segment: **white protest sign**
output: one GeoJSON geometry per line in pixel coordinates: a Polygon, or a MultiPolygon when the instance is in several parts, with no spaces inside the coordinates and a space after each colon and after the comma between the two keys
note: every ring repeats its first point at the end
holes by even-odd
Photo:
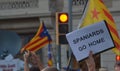
{"type": "Polygon", "coordinates": [[[66,33],[66,37],[70,46],[72,50],[74,55],[75,55],[77,61],[83,60],[84,58],[88,57],[89,53],[89,51],[93,51],[93,54],[95,54],[111,48],[115,46],[112,39],[108,29],[104,21],[97,23],[84,28],[79,29],[67,34],[66,33]]]}
{"type": "Polygon", "coordinates": [[[18,65],[18,59],[14,59],[9,61],[4,60],[0,60],[0,71],[17,71],[18,70],[17,66],[18,68],[17,63],[18,65]]]}

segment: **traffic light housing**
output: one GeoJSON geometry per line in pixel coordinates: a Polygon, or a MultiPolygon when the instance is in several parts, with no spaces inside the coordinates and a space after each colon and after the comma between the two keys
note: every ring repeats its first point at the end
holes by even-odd
{"type": "Polygon", "coordinates": [[[66,37],[66,35],[69,31],[68,21],[69,19],[68,13],[64,12],[57,12],[56,15],[56,34],[57,36],[55,37],[59,37],[57,39],[57,44],[68,44],[66,37]]]}
{"type": "Polygon", "coordinates": [[[120,61],[120,55],[116,55],[116,61],[120,61]]]}

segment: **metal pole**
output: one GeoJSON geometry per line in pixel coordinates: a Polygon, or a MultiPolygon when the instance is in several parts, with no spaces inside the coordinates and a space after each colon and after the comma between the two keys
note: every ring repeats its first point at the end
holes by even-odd
{"type": "MultiPolygon", "coordinates": [[[[69,19],[69,32],[73,31],[72,30],[72,0],[68,0],[68,7],[69,11],[68,9],[69,19]]],[[[70,61],[72,57],[71,56],[72,52],[70,48],[69,46],[69,55],[70,61]]],[[[71,68],[72,66],[70,63],[71,68]]],[[[71,63],[71,61],[69,62],[71,63]]]]}
{"type": "Polygon", "coordinates": [[[69,10],[68,9],[69,18],[69,32],[73,31],[72,30],[72,0],[68,0],[69,2],[69,6],[68,4],[69,10]]]}
{"type": "Polygon", "coordinates": [[[56,45],[58,53],[57,54],[57,69],[60,71],[61,71],[61,45],[59,43],[59,35],[58,30],[59,32],[58,27],[59,29],[58,24],[59,24],[58,21],[58,13],[57,11],[55,17],[56,15],[56,45]]]}
{"type": "Polygon", "coordinates": [[[57,69],[60,71],[61,71],[61,45],[57,45],[58,53],[57,61],[58,59],[57,65],[57,69]]]}

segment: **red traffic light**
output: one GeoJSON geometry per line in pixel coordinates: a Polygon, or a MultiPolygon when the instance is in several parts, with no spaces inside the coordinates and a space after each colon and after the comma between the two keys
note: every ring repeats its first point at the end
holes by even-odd
{"type": "Polygon", "coordinates": [[[118,55],[116,55],[116,61],[120,61],[120,56],[118,55]]]}
{"type": "Polygon", "coordinates": [[[59,23],[65,23],[63,24],[68,23],[68,17],[69,19],[68,14],[69,13],[61,12],[63,13],[58,13],[58,19],[59,23]]]}

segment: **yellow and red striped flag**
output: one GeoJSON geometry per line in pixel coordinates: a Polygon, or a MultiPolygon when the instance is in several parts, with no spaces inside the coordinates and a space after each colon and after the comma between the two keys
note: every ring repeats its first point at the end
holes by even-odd
{"type": "Polygon", "coordinates": [[[85,10],[82,17],[80,21],[79,28],[85,27],[98,22],[103,21],[103,20],[107,22],[107,25],[109,29],[113,39],[116,47],[117,47],[118,50],[120,50],[120,39],[117,31],[116,26],[111,14],[110,13],[102,1],[103,0],[88,0],[85,10]]]}
{"type": "Polygon", "coordinates": [[[34,52],[40,49],[51,42],[52,40],[49,33],[48,33],[47,29],[44,24],[43,21],[40,25],[38,30],[35,36],[31,39],[29,43],[28,43],[22,48],[21,52],[23,52],[25,50],[34,51],[34,52]]]}

